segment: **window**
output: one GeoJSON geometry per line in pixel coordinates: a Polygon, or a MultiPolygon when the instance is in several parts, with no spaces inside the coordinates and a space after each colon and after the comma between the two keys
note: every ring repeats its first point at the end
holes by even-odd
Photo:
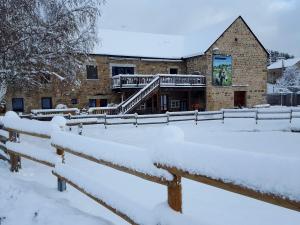
{"type": "Polygon", "coordinates": [[[161,95],[160,98],[161,103],[160,101],[160,107],[162,111],[164,111],[168,110],[168,106],[167,108],[168,105],[167,102],[168,98],[167,100],[167,95],[161,95]]]}
{"type": "Polygon", "coordinates": [[[43,97],[41,100],[41,108],[44,109],[52,109],[52,98],[50,97],[43,97]]]}
{"type": "Polygon", "coordinates": [[[112,76],[115,76],[121,74],[134,74],[135,70],[134,72],[134,67],[130,67],[126,66],[127,67],[121,66],[113,66],[112,69],[112,76]]]}
{"type": "Polygon", "coordinates": [[[22,98],[12,98],[12,110],[16,112],[24,112],[24,99],[22,98]]]}
{"type": "Polygon", "coordinates": [[[141,105],[140,103],[139,110],[145,110],[146,108],[146,103],[142,103],[141,105]]]}
{"type": "Polygon", "coordinates": [[[108,104],[108,100],[106,99],[101,99],[100,102],[100,107],[106,107],[108,104]]]}
{"type": "Polygon", "coordinates": [[[170,74],[178,74],[178,68],[170,68],[169,71],[170,74]]]}
{"type": "Polygon", "coordinates": [[[87,75],[87,79],[98,79],[98,73],[97,66],[91,65],[87,65],[86,67],[87,75]]]}
{"type": "Polygon", "coordinates": [[[78,99],[77,98],[73,98],[72,100],[71,98],[71,104],[74,105],[78,104],[78,99]]]}
{"type": "Polygon", "coordinates": [[[89,107],[96,107],[96,99],[89,99],[89,107]]]}
{"type": "Polygon", "coordinates": [[[180,108],[180,101],[178,100],[171,100],[171,108],[174,108],[172,109],[176,108],[180,108]]]}

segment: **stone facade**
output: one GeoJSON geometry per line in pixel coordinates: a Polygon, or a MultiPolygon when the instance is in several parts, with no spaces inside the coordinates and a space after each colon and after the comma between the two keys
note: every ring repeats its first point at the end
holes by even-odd
{"type": "MultiPolygon", "coordinates": [[[[128,65],[133,66],[136,74],[168,74],[170,68],[177,68],[179,74],[202,74],[206,76],[206,81],[207,85],[206,90],[197,92],[192,91],[192,99],[202,105],[207,110],[218,110],[222,108],[234,108],[234,93],[237,91],[242,91],[246,93],[246,105],[249,107],[258,104],[266,103],[267,63],[268,54],[247,25],[240,16],[213,44],[203,55],[182,59],[173,60],[163,59],[154,59],[101,55],[93,55],[98,71],[98,79],[90,80],[86,79],[86,74],[79,74],[81,85],[77,87],[73,86],[67,86],[56,78],[52,78],[50,82],[43,87],[36,90],[9,88],[7,96],[7,109],[12,110],[12,98],[24,98],[24,111],[29,113],[31,109],[41,108],[41,98],[46,97],[52,97],[53,108],[59,104],[64,104],[70,107],[84,108],[88,107],[89,99],[105,99],[109,103],[119,103],[121,100],[121,93],[114,92],[111,88],[112,65],[128,65]],[[232,56],[232,61],[233,79],[232,86],[225,87],[212,85],[212,60],[216,47],[219,54],[232,56]],[[77,102],[71,101],[76,98],[77,102]]],[[[172,95],[172,90],[168,90],[165,94],[170,93],[173,97],[179,94],[172,95]]],[[[189,92],[182,92],[183,96],[189,92]]],[[[192,109],[189,105],[188,110],[192,109]]]]}
{"type": "Polygon", "coordinates": [[[187,69],[188,73],[195,71],[199,71],[206,75],[207,88],[206,91],[206,110],[218,110],[222,108],[230,108],[234,107],[234,91],[246,91],[246,104],[249,108],[257,104],[261,104],[266,102],[267,63],[268,54],[253,34],[242,18],[240,16],[202,56],[192,58],[187,60],[187,69]],[[232,63],[233,77],[232,86],[226,87],[212,85],[212,58],[216,47],[218,50],[218,54],[232,56],[232,63]]]}

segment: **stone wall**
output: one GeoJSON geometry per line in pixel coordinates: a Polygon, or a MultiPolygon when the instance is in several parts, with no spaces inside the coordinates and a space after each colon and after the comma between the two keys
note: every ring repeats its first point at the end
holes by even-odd
{"type": "Polygon", "coordinates": [[[204,55],[192,58],[187,60],[187,72],[200,71],[201,73],[206,75],[207,88],[206,93],[206,110],[218,110],[222,108],[230,108],[234,107],[234,91],[246,91],[247,95],[246,100],[247,106],[250,107],[257,104],[261,104],[266,102],[267,61],[268,55],[247,26],[241,18],[238,18],[223,34],[206,52],[204,55]],[[212,66],[213,50],[218,47],[218,54],[232,56],[232,63],[233,77],[232,86],[222,87],[212,85],[212,66]]]}
{"type": "Polygon", "coordinates": [[[135,73],[140,74],[156,74],[161,73],[168,74],[170,68],[178,68],[178,72],[184,74],[186,73],[186,69],[185,62],[181,60],[171,61],[163,60],[159,61],[155,60],[152,61],[148,60],[143,60],[139,58],[131,58],[114,57],[94,55],[94,65],[97,65],[98,73],[98,79],[88,80],[85,73],[78,75],[81,85],[79,86],[71,85],[73,86],[67,85],[54,77],[51,80],[51,82],[40,87],[29,89],[25,87],[21,89],[17,89],[13,87],[9,88],[6,98],[7,100],[7,110],[12,110],[12,98],[24,98],[25,112],[30,112],[31,109],[37,109],[41,108],[41,97],[52,97],[53,108],[54,107],[59,104],[64,104],[70,107],[84,108],[88,106],[89,99],[107,99],[109,103],[119,103],[121,100],[121,95],[118,93],[114,93],[111,88],[111,65],[133,65],[135,68],[135,73]],[[71,99],[77,99],[78,104],[72,105],[71,103],[71,99]]]}

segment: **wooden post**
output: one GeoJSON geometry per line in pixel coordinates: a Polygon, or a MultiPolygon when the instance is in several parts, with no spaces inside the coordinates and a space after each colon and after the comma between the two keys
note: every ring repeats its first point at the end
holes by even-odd
{"type": "Polygon", "coordinates": [[[159,98],[161,98],[160,94],[160,90],[158,90],[157,93],[157,113],[161,113],[161,99],[159,98]]]}
{"type": "Polygon", "coordinates": [[[168,205],[174,210],[181,213],[182,211],[182,190],[181,181],[181,177],[173,174],[174,178],[172,182],[168,185],[168,205]]]}
{"type": "MultiPolygon", "coordinates": [[[[59,178],[57,178],[57,187],[58,191],[62,192],[66,190],[66,181],[59,178]]],[[[62,158],[62,163],[65,163],[64,152],[64,150],[57,148],[56,151],[57,155],[61,156],[62,158]]]]}
{"type": "MultiPolygon", "coordinates": [[[[21,157],[16,154],[12,153],[9,153],[10,159],[11,168],[10,169],[11,172],[18,172],[21,167],[21,157]]],[[[17,142],[19,135],[18,133],[14,131],[10,131],[9,134],[9,141],[13,142],[17,142]]]]}
{"type": "Polygon", "coordinates": [[[82,135],[83,129],[83,125],[81,122],[78,126],[78,134],[81,135],[82,135]]]}
{"type": "Polygon", "coordinates": [[[258,110],[256,110],[256,117],[255,115],[256,124],[258,124],[258,110]]]}
{"type": "Polygon", "coordinates": [[[169,125],[169,121],[170,121],[169,117],[170,117],[168,110],[166,113],[167,119],[167,125],[169,125]]]}
{"type": "Polygon", "coordinates": [[[290,123],[292,123],[292,117],[293,111],[291,107],[290,118],[290,123]]]}
{"type": "Polygon", "coordinates": [[[106,112],[104,115],[104,123],[105,129],[108,127],[106,126],[107,124],[106,112]]]}
{"type": "Polygon", "coordinates": [[[195,123],[197,126],[198,118],[198,110],[195,110],[195,123]]]}
{"type": "Polygon", "coordinates": [[[223,114],[225,114],[223,109],[222,111],[222,122],[224,125],[225,115],[223,114]]]}
{"type": "Polygon", "coordinates": [[[135,125],[137,128],[138,124],[138,114],[136,113],[134,114],[135,118],[135,125]]]}

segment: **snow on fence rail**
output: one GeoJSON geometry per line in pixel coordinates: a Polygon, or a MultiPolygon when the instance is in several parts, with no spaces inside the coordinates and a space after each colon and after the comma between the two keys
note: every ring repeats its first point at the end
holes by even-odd
{"type": "MultiPolygon", "coordinates": [[[[230,149],[225,151],[213,146],[194,144],[186,142],[180,143],[174,143],[173,147],[147,155],[143,150],[132,146],[113,143],[72,134],[62,130],[63,119],[55,118],[50,122],[21,119],[13,113],[8,113],[2,121],[5,129],[9,131],[9,141],[6,140],[6,151],[10,157],[11,171],[16,172],[20,169],[21,157],[26,158],[51,167],[55,166],[53,173],[58,179],[58,189],[61,191],[65,190],[66,183],[70,184],[119,216],[132,224],[164,224],[162,216],[153,220],[151,212],[140,209],[138,213],[132,208],[132,204],[124,198],[120,197],[124,202],[116,202],[106,194],[111,190],[101,192],[102,188],[96,190],[92,187],[90,180],[82,173],[78,178],[77,173],[72,173],[73,169],[57,161],[57,156],[45,149],[39,149],[33,145],[19,142],[19,133],[45,138],[50,138],[53,145],[56,149],[56,154],[62,157],[64,164],[64,151],[77,156],[142,178],[150,181],[165,185],[168,189],[168,204],[170,208],[178,212],[182,212],[182,190],[181,181],[182,177],[219,188],[300,212],[300,183],[297,172],[300,168],[300,162],[296,159],[272,156],[255,153],[248,153],[230,149]],[[39,125],[47,131],[35,130],[39,125]]],[[[241,113],[233,110],[218,112],[202,112],[195,115],[219,117],[224,118],[225,113],[241,113]]],[[[169,113],[168,118],[178,116],[193,117],[192,111],[183,113],[169,113]]],[[[162,113],[158,115],[141,115],[142,119],[165,118],[162,113]]],[[[250,110],[243,113],[252,113],[250,110]]],[[[280,114],[289,113],[280,111],[280,114]]]]}
{"type": "Polygon", "coordinates": [[[51,115],[64,114],[68,114],[75,115],[80,113],[80,110],[77,108],[68,108],[64,109],[35,109],[31,110],[31,113],[34,115],[51,115]]]}
{"type": "Polygon", "coordinates": [[[99,114],[97,115],[86,115],[68,116],[67,126],[87,125],[100,124],[104,124],[105,127],[111,125],[117,125],[132,124],[136,126],[140,125],[159,124],[168,124],[173,122],[188,121],[194,121],[196,125],[198,122],[205,121],[218,120],[224,123],[226,119],[251,119],[253,118],[256,124],[260,121],[267,120],[287,120],[291,123],[293,119],[300,119],[300,108],[296,108],[278,109],[271,108],[265,109],[260,108],[256,109],[226,109],[219,111],[205,111],[201,112],[197,111],[173,112],[167,112],[163,114],[156,114],[140,115],[136,114],[114,115],[99,114]]]}
{"type": "Polygon", "coordinates": [[[162,149],[158,146],[152,156],[155,163],[158,167],[168,170],[170,173],[223,189],[270,203],[283,206],[290,209],[300,211],[300,184],[298,171],[300,170],[300,159],[294,158],[268,155],[270,154],[249,152],[233,149],[228,149],[216,146],[177,141],[176,143],[169,143],[169,148],[162,149]]]}

